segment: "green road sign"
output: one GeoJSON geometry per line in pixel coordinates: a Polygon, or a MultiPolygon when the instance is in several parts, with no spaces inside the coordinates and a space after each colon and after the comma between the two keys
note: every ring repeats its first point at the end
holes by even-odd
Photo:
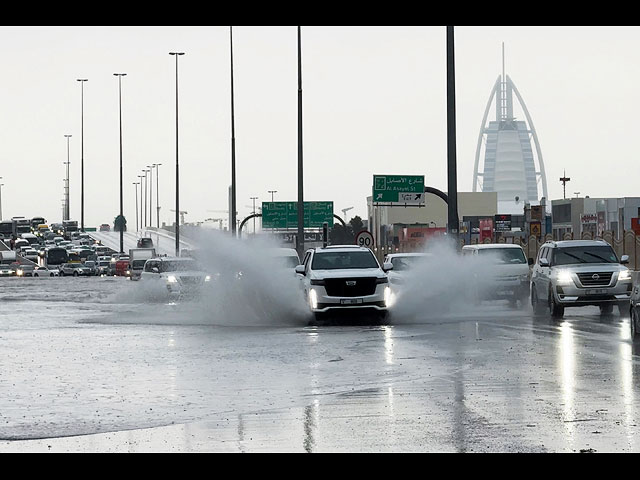
{"type": "Polygon", "coordinates": [[[380,203],[423,204],[425,199],[424,190],[424,176],[381,175],[373,175],[373,203],[380,203]]]}
{"type": "MultiPolygon", "coordinates": [[[[297,228],[297,202],[262,202],[262,228],[297,228]]],[[[333,201],[327,202],[304,202],[304,228],[321,228],[324,222],[333,225],[333,201]]]]}

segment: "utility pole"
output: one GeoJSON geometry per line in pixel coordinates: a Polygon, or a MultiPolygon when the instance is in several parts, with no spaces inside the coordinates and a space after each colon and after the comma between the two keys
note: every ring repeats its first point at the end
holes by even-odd
{"type": "Polygon", "coordinates": [[[562,176],[559,180],[562,182],[563,186],[563,199],[566,199],[566,183],[571,180],[570,178],[566,177],[566,170],[563,170],[563,178],[562,176]]]}
{"type": "Polygon", "coordinates": [[[118,76],[119,106],[119,120],[120,152],[120,225],[120,253],[124,253],[124,230],[125,222],[123,212],[123,170],[122,147],[122,123],[121,80],[123,76],[126,76],[126,73],[114,73],[114,76],[118,76]]]}
{"type": "Polygon", "coordinates": [[[162,164],[158,163],[160,164],[156,164],[156,176],[157,184],[156,193],[157,199],[156,203],[157,215],[157,226],[158,230],[160,227],[159,214],[160,214],[159,195],[159,168],[162,164]]]}
{"type": "Polygon", "coordinates": [[[176,203],[175,234],[175,256],[178,257],[180,253],[180,238],[179,240],[180,232],[179,215],[180,210],[179,203],[179,159],[178,155],[179,151],[178,122],[178,57],[185,54],[183,52],[169,52],[170,55],[175,56],[176,80],[176,190],[176,203]]]}
{"type": "Polygon", "coordinates": [[[69,140],[72,135],[64,135],[67,139],[67,151],[66,174],[66,198],[65,205],[66,203],[65,210],[65,216],[64,220],[70,220],[70,204],[69,199],[70,195],[69,176],[69,167],[70,163],[69,152],[69,140]]]}
{"type": "Polygon", "coordinates": [[[83,95],[84,82],[88,81],[88,79],[77,79],[77,81],[81,83],[81,231],[84,232],[84,167],[84,135],[83,130],[84,118],[83,95]]]}
{"type": "Polygon", "coordinates": [[[457,202],[456,143],[456,116],[455,93],[455,68],[454,45],[454,26],[447,26],[447,124],[448,192],[448,232],[455,241],[456,249],[459,248],[458,240],[459,220],[457,202]]]}

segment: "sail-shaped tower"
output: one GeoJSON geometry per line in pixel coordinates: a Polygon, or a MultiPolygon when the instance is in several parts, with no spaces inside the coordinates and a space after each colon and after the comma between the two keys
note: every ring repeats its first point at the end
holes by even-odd
{"type": "Polygon", "coordinates": [[[538,204],[542,196],[548,198],[545,170],[538,138],[528,110],[512,79],[504,73],[504,44],[503,47],[503,74],[499,75],[493,87],[484,113],[477,144],[474,169],[473,191],[498,192],[498,212],[506,214],[511,213],[523,214],[523,203],[538,204]],[[517,120],[514,114],[514,94],[526,120],[517,120]],[[495,102],[495,120],[487,121],[491,107],[495,102]],[[532,146],[532,139],[535,146],[535,156],[532,146]]]}

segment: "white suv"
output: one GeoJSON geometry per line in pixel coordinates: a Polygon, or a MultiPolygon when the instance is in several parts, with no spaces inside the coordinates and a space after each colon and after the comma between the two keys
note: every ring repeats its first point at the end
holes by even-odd
{"type": "Polygon", "coordinates": [[[628,255],[623,255],[620,261],[611,246],[602,240],[572,240],[568,241],[549,241],[542,245],[532,272],[531,283],[531,303],[535,314],[543,314],[548,307],[551,317],[562,318],[565,307],[592,305],[599,306],[602,314],[611,314],[614,305],[618,305],[620,312],[628,311],[632,287],[632,276],[628,268],[622,265],[628,263],[628,255]]]}
{"type": "Polygon", "coordinates": [[[387,263],[381,268],[376,258],[368,248],[351,245],[309,249],[306,253],[302,265],[296,266],[296,271],[301,277],[305,297],[316,319],[321,319],[323,314],[342,311],[372,313],[381,320],[386,317],[390,296],[389,281],[385,272],[393,268],[392,263],[387,263]]]}
{"type": "Polygon", "coordinates": [[[171,297],[177,296],[178,297],[194,295],[200,293],[205,285],[211,280],[211,276],[202,271],[195,259],[184,257],[159,257],[150,259],[145,262],[144,268],[140,276],[140,280],[144,282],[156,282],[156,285],[160,285],[164,286],[171,297]]]}

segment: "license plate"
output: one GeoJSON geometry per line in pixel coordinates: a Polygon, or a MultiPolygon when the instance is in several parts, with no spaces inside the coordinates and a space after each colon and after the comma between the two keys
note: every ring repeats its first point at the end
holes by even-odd
{"type": "Polygon", "coordinates": [[[606,289],[587,289],[586,292],[587,295],[593,295],[602,294],[606,293],[606,289]]]}
{"type": "Polygon", "coordinates": [[[363,299],[361,298],[354,299],[356,298],[352,299],[341,299],[341,304],[351,305],[352,304],[358,304],[363,303],[363,299]]]}

